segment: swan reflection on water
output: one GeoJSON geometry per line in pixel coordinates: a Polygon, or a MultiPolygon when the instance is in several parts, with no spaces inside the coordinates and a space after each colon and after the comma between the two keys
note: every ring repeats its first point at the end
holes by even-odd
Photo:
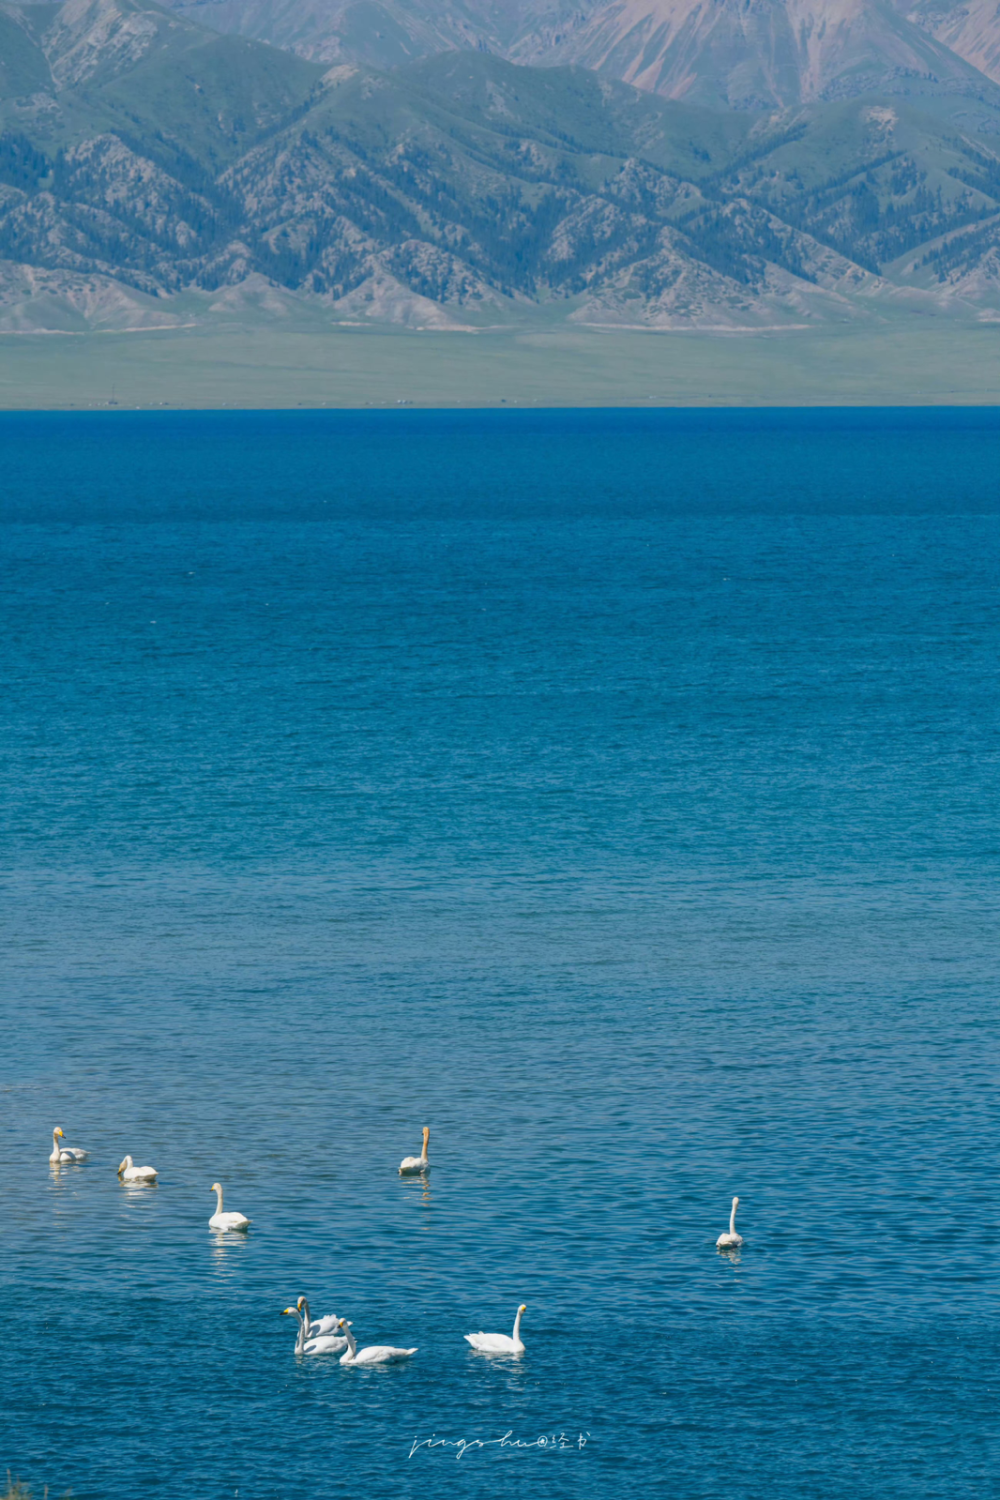
{"type": "Polygon", "coordinates": [[[244,1236],[216,1230],[210,1233],[209,1241],[211,1249],[213,1269],[228,1279],[234,1274],[239,1263],[238,1258],[248,1250],[248,1239],[244,1236]]]}
{"type": "Polygon", "coordinates": [[[420,1202],[428,1206],[432,1201],[432,1195],[430,1189],[430,1179],[428,1175],[422,1173],[401,1177],[401,1183],[407,1191],[420,1190],[420,1202]]]}
{"type": "Polygon", "coordinates": [[[157,1183],[153,1181],[123,1183],[122,1192],[126,1200],[130,1202],[144,1202],[148,1203],[157,1191],[157,1183]]]}
{"type": "Polygon", "coordinates": [[[55,1163],[50,1166],[50,1179],[52,1186],[64,1190],[69,1187],[70,1183],[83,1170],[79,1164],[63,1164],[55,1163]]]}

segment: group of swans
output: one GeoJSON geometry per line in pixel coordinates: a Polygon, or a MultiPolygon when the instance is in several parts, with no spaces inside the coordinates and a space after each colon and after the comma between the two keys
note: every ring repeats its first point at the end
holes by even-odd
{"type": "MultiPolygon", "coordinates": [[[[418,1352],[417,1348],[406,1348],[384,1345],[374,1345],[359,1349],[352,1332],[352,1323],[333,1314],[316,1320],[311,1319],[309,1304],[305,1296],[300,1296],[295,1305],[282,1309],[282,1316],[294,1316],[299,1320],[294,1353],[302,1355],[340,1354],[340,1364],[346,1366],[366,1366],[400,1362],[418,1352]]],[[[487,1354],[521,1354],[526,1350],[520,1335],[521,1318],[526,1311],[526,1305],[522,1304],[517,1309],[511,1337],[504,1334],[471,1333],[463,1336],[474,1350],[487,1354]]]]}
{"type": "MultiPolygon", "coordinates": [[[[301,1348],[297,1345],[297,1352],[316,1353],[333,1351],[305,1348],[304,1339],[327,1340],[346,1350],[342,1363],[381,1363],[386,1359],[366,1358],[373,1350],[364,1350],[352,1353],[353,1340],[348,1325],[332,1316],[318,1321],[326,1326],[312,1325],[308,1330],[302,1319],[301,1303],[305,1303],[305,1315],[308,1320],[308,1303],[301,1297],[297,1309],[284,1309],[286,1313],[299,1312],[301,1348]],[[334,1335],[331,1329],[343,1325],[346,1330],[345,1336],[334,1335]]],[[[526,1310],[523,1306],[518,1309],[512,1336],[479,1333],[464,1335],[472,1346],[484,1352],[522,1352],[524,1347],[519,1334],[520,1316],[526,1310]]],[[[211,1228],[222,1231],[246,1231],[252,1222],[242,1213],[224,1211],[222,1185],[216,1181],[210,1189],[217,1195],[217,1209],[208,1221],[211,1228]]],[[[53,1129],[53,1147],[48,1161],[54,1165],[78,1163],[88,1159],[89,1151],[64,1145],[64,1131],[58,1126],[53,1129]]],[[[153,1183],[158,1177],[156,1169],[150,1166],[135,1167],[131,1155],[126,1155],[118,1169],[118,1176],[124,1183],[153,1183]]],[[[421,1156],[404,1158],[399,1167],[399,1175],[417,1175],[429,1171],[428,1149],[430,1128],[424,1126],[421,1156]]],[[[742,1246],[744,1238],[736,1232],[735,1221],[739,1198],[733,1197],[729,1229],[718,1237],[715,1245],[720,1249],[733,1249],[742,1246]]],[[[417,1351],[390,1350],[386,1358],[403,1358],[417,1351]]],[[[384,1354],[388,1346],[374,1346],[384,1354]]]]}
{"type": "MultiPolygon", "coordinates": [[[[210,1187],[217,1197],[216,1211],[208,1221],[211,1228],[222,1231],[246,1231],[252,1222],[240,1212],[224,1212],[223,1187],[217,1182],[210,1187]]],[[[87,1161],[90,1152],[79,1148],[72,1148],[62,1144],[65,1132],[58,1126],[53,1129],[53,1147],[49,1159],[51,1165],[75,1164],[87,1161]]],[[[117,1169],[118,1179],[127,1184],[150,1184],[156,1182],[159,1172],[152,1166],[136,1166],[131,1155],[126,1155],[117,1169]]]]}
{"type": "Polygon", "coordinates": [[[410,1357],[417,1352],[417,1348],[401,1348],[384,1345],[376,1345],[358,1349],[350,1323],[334,1314],[312,1321],[307,1299],[300,1295],[295,1306],[282,1309],[282,1315],[295,1315],[299,1324],[295,1352],[302,1355],[340,1354],[341,1365],[373,1365],[397,1362],[410,1357]],[[329,1329],[339,1330],[335,1335],[329,1329]]]}

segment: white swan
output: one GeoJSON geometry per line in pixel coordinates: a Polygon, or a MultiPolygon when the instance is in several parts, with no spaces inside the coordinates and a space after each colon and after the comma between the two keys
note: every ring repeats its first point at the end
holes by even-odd
{"type": "Polygon", "coordinates": [[[305,1298],[299,1298],[297,1306],[284,1308],[282,1315],[293,1315],[298,1318],[299,1326],[295,1348],[296,1354],[313,1355],[329,1353],[339,1353],[347,1348],[347,1340],[345,1336],[336,1337],[326,1336],[310,1337],[308,1306],[305,1298]],[[304,1302],[305,1314],[301,1309],[304,1302]]]}
{"type": "Polygon", "coordinates": [[[53,1131],[53,1149],[49,1158],[50,1164],[81,1162],[89,1158],[89,1152],[81,1149],[68,1147],[60,1144],[64,1136],[63,1130],[59,1127],[55,1127],[53,1131]]]}
{"type": "Polygon", "coordinates": [[[249,1228],[250,1220],[238,1212],[223,1212],[223,1190],[221,1185],[217,1182],[212,1185],[211,1191],[215,1192],[217,1196],[217,1206],[216,1211],[209,1219],[209,1226],[217,1230],[232,1231],[243,1231],[249,1228]]]}
{"type": "Polygon", "coordinates": [[[390,1346],[369,1346],[359,1350],[349,1325],[344,1319],[340,1319],[338,1325],[345,1335],[348,1347],[340,1360],[341,1365],[373,1365],[399,1361],[407,1358],[418,1352],[416,1348],[407,1349],[390,1346]]]}
{"type": "Polygon", "coordinates": [[[156,1170],[150,1166],[135,1167],[131,1155],[127,1155],[118,1168],[118,1175],[121,1180],[127,1183],[150,1183],[155,1181],[158,1175],[156,1170]]]}
{"type": "Polygon", "coordinates": [[[481,1352],[519,1354],[525,1351],[525,1346],[520,1336],[520,1324],[522,1315],[527,1309],[523,1304],[518,1308],[514,1323],[512,1335],[480,1333],[463,1335],[473,1348],[481,1352]]]}
{"type": "Polygon", "coordinates": [[[739,1197],[733,1197],[732,1204],[729,1231],[720,1235],[716,1242],[717,1248],[737,1248],[743,1244],[743,1237],[736,1232],[735,1225],[736,1210],[739,1204],[739,1197]]]}
{"type": "Polygon", "coordinates": [[[429,1170],[428,1153],[428,1146],[430,1131],[430,1127],[424,1127],[422,1153],[420,1157],[410,1157],[404,1158],[399,1167],[400,1174],[419,1174],[429,1170]]]}
{"type": "Polygon", "coordinates": [[[311,1318],[308,1300],[303,1296],[297,1299],[297,1307],[304,1319],[307,1338],[314,1338],[332,1334],[340,1322],[338,1315],[326,1315],[317,1319],[311,1318]]]}

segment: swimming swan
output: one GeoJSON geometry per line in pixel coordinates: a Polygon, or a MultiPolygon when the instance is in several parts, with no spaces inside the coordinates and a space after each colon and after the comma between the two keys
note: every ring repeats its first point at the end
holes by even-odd
{"type": "Polygon", "coordinates": [[[339,1353],[347,1348],[347,1338],[332,1336],[309,1337],[308,1303],[305,1298],[299,1298],[297,1306],[284,1308],[281,1315],[293,1315],[298,1318],[299,1326],[295,1348],[296,1354],[311,1355],[330,1353],[339,1353]],[[300,1309],[305,1302],[305,1315],[300,1309]]]}
{"type": "Polygon", "coordinates": [[[350,1325],[344,1319],[340,1319],[338,1325],[345,1335],[348,1347],[340,1360],[341,1365],[373,1365],[399,1361],[407,1358],[418,1352],[416,1348],[404,1349],[391,1346],[371,1346],[358,1350],[350,1325]]]}
{"type": "Polygon", "coordinates": [[[428,1153],[428,1144],[430,1131],[429,1127],[424,1127],[422,1153],[420,1157],[406,1157],[401,1163],[399,1169],[400,1174],[419,1174],[429,1170],[428,1153]]]}
{"type": "Polygon", "coordinates": [[[317,1319],[312,1319],[307,1298],[302,1296],[297,1299],[297,1307],[304,1319],[307,1338],[314,1338],[331,1334],[338,1327],[339,1319],[337,1315],[326,1315],[317,1319]]]}
{"type": "Polygon", "coordinates": [[[76,1148],[71,1148],[60,1144],[64,1134],[63,1130],[59,1127],[55,1127],[53,1131],[53,1149],[49,1158],[50,1164],[81,1162],[87,1159],[89,1155],[88,1151],[76,1148]]]}
{"type": "Polygon", "coordinates": [[[209,1219],[209,1226],[217,1230],[230,1231],[243,1231],[249,1228],[250,1220],[240,1213],[223,1211],[223,1190],[221,1185],[217,1182],[212,1185],[211,1191],[215,1192],[217,1196],[217,1210],[209,1219]]]}
{"type": "Polygon", "coordinates": [[[127,1183],[147,1183],[154,1182],[158,1175],[156,1170],[150,1166],[135,1167],[131,1155],[127,1155],[118,1168],[118,1175],[121,1180],[127,1183]]]}
{"type": "Polygon", "coordinates": [[[743,1237],[736,1232],[735,1225],[736,1210],[739,1204],[739,1197],[733,1197],[729,1230],[720,1235],[716,1242],[717,1248],[737,1248],[743,1244],[743,1237]]]}
{"type": "Polygon", "coordinates": [[[463,1335],[473,1348],[482,1352],[518,1354],[524,1352],[525,1346],[520,1336],[521,1315],[528,1309],[523,1304],[518,1308],[514,1323],[512,1335],[480,1333],[463,1335]]]}

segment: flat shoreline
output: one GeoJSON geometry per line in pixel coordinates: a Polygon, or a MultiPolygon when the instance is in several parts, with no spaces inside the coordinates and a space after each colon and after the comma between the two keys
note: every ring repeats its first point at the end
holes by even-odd
{"type": "Polygon", "coordinates": [[[0,410],[392,409],[398,407],[441,409],[592,407],[1000,406],[1000,325],[906,320],[896,324],[761,332],[619,331],[569,327],[467,333],[380,328],[243,325],[61,335],[0,334],[0,410]]]}

